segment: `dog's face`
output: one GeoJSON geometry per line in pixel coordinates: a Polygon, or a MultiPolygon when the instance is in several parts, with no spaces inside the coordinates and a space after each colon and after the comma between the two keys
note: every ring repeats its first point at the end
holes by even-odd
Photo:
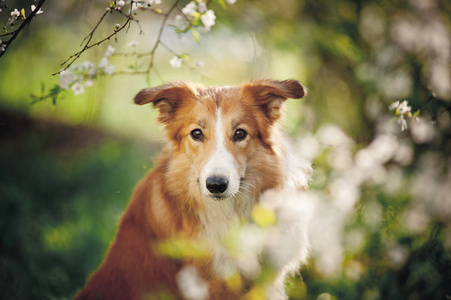
{"type": "Polygon", "coordinates": [[[265,185],[269,187],[276,186],[278,182],[267,182],[261,177],[269,172],[274,172],[277,167],[271,156],[275,154],[272,148],[271,133],[274,126],[281,117],[281,107],[287,98],[302,98],[306,92],[303,86],[296,81],[291,80],[287,81],[258,80],[237,87],[202,87],[183,82],[175,82],[154,88],[142,90],[135,98],[136,104],[143,104],[151,102],[160,110],[159,121],[164,124],[175,153],[181,155],[189,161],[193,180],[202,194],[215,200],[227,198],[236,195],[242,189],[260,189],[265,185]]]}

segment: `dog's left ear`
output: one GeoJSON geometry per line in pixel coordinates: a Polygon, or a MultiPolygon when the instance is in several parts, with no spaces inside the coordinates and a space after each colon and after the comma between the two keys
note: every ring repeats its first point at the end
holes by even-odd
{"type": "Polygon", "coordinates": [[[252,97],[256,104],[260,106],[271,124],[278,120],[282,115],[281,108],[283,103],[287,98],[298,99],[303,98],[307,93],[306,88],[296,80],[290,80],[280,81],[264,79],[259,80],[255,80],[243,85],[241,90],[244,95],[248,94],[252,97]]]}
{"type": "Polygon", "coordinates": [[[148,103],[152,103],[154,107],[159,108],[159,114],[158,121],[164,124],[167,124],[179,107],[182,101],[186,101],[190,98],[195,97],[195,88],[187,82],[181,81],[174,81],[160,86],[141,90],[134,98],[134,102],[139,105],[143,105],[148,103]]]}

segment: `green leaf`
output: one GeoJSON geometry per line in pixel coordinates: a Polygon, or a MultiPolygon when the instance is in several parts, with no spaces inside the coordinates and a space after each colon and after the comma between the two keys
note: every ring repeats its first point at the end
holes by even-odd
{"type": "Polygon", "coordinates": [[[190,56],[188,54],[184,53],[185,54],[182,54],[179,56],[178,57],[184,60],[186,60],[190,59],[190,56]]]}
{"type": "Polygon", "coordinates": [[[221,8],[226,9],[226,5],[224,1],[225,0],[219,0],[218,3],[223,7],[221,8]]]}
{"type": "Polygon", "coordinates": [[[191,30],[192,36],[197,44],[200,44],[200,34],[197,30],[193,29],[191,30]]]}

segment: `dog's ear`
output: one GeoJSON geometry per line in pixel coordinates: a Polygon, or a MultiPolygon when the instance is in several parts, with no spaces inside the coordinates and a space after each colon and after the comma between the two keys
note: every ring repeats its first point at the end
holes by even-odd
{"type": "Polygon", "coordinates": [[[278,120],[282,115],[281,106],[282,108],[283,103],[287,98],[298,99],[303,98],[307,93],[306,88],[296,80],[290,80],[280,81],[264,79],[252,81],[242,86],[242,93],[245,94],[250,95],[257,105],[259,105],[265,114],[271,124],[278,120]]]}
{"type": "Polygon", "coordinates": [[[165,124],[169,121],[176,111],[182,101],[191,98],[195,97],[196,91],[194,87],[187,82],[181,81],[174,81],[157,87],[144,89],[139,92],[134,98],[134,102],[139,105],[143,105],[148,103],[152,103],[154,107],[159,108],[159,114],[158,121],[165,124]]]}

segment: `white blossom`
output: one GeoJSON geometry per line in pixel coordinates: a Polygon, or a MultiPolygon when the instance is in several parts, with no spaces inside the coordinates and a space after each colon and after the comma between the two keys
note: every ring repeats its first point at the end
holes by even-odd
{"type": "Polygon", "coordinates": [[[175,56],[170,60],[169,64],[170,62],[171,67],[176,68],[180,68],[182,64],[183,60],[184,59],[177,57],[179,56],[175,56]]]}
{"type": "Polygon", "coordinates": [[[403,115],[411,112],[411,108],[408,104],[407,100],[405,100],[402,102],[398,101],[394,102],[388,107],[390,111],[392,111],[394,110],[399,114],[403,115]]]}
{"type": "Polygon", "coordinates": [[[399,101],[395,101],[397,102],[394,102],[388,107],[390,111],[395,110],[399,107],[400,102],[399,101]]]}
{"type": "Polygon", "coordinates": [[[401,131],[403,131],[407,129],[408,128],[406,118],[405,120],[404,115],[400,115],[398,119],[398,121],[397,121],[400,126],[401,131]]]}
{"type": "Polygon", "coordinates": [[[232,5],[237,1],[235,0],[226,0],[226,2],[232,5]]]}
{"type": "Polygon", "coordinates": [[[100,68],[105,68],[109,65],[109,61],[107,57],[104,57],[99,61],[98,66],[100,68]]]}
{"type": "Polygon", "coordinates": [[[70,70],[63,70],[59,75],[59,84],[62,89],[67,89],[77,80],[77,76],[70,70]]]}
{"type": "Polygon", "coordinates": [[[114,55],[115,49],[115,48],[109,45],[104,55],[106,57],[110,57],[113,53],[114,55]]]}
{"type": "MultiPolygon", "coordinates": [[[[36,13],[36,15],[42,14],[43,12],[40,8],[36,13]]],[[[36,8],[36,6],[35,5],[31,5],[31,9],[33,12],[36,8]]]]}
{"type": "Polygon", "coordinates": [[[411,111],[411,107],[410,106],[409,107],[407,102],[406,100],[402,102],[401,102],[398,107],[398,111],[400,114],[404,114],[411,111]]]}
{"type": "Polygon", "coordinates": [[[320,143],[324,145],[331,146],[345,145],[352,144],[352,140],[343,132],[341,128],[336,125],[332,124],[325,124],[318,130],[317,135],[320,143]]]}
{"type": "Polygon", "coordinates": [[[20,16],[20,12],[16,9],[13,9],[15,10],[10,13],[11,17],[15,18],[16,19],[20,16]]]}
{"type": "Polygon", "coordinates": [[[116,67],[117,66],[115,66],[111,64],[107,65],[104,69],[104,73],[107,75],[113,75],[114,71],[116,67]]]}
{"type": "Polygon", "coordinates": [[[204,300],[208,299],[209,293],[209,289],[207,284],[197,269],[193,266],[186,266],[177,273],[176,277],[176,281],[179,288],[181,292],[185,299],[190,300],[204,300]]]}
{"type": "Polygon", "coordinates": [[[198,5],[198,12],[201,13],[201,14],[206,12],[207,10],[207,6],[205,2],[199,2],[198,5]]]}
{"type": "Polygon", "coordinates": [[[315,136],[311,135],[307,135],[298,141],[298,150],[299,156],[305,159],[310,161],[314,159],[319,153],[321,149],[320,144],[318,140],[315,136]]]}
{"type": "Polygon", "coordinates": [[[184,15],[178,15],[175,17],[175,21],[174,26],[179,29],[183,31],[189,26],[189,22],[188,21],[184,15]]]}
{"type": "Polygon", "coordinates": [[[90,70],[94,68],[95,70],[95,64],[89,61],[85,61],[80,65],[80,69],[81,71],[86,70],[90,70]]]}
{"type": "Polygon", "coordinates": [[[149,7],[153,5],[161,4],[161,0],[141,0],[134,2],[138,5],[135,7],[144,8],[149,7]]]}
{"type": "Polygon", "coordinates": [[[403,131],[407,129],[408,128],[406,118],[411,118],[415,119],[416,117],[412,115],[411,110],[411,106],[409,106],[407,100],[404,100],[404,101],[400,103],[400,101],[393,102],[388,108],[392,111],[396,111],[396,114],[399,115],[397,122],[400,127],[401,131],[403,131]]]}
{"type": "Polygon", "coordinates": [[[209,31],[211,27],[215,24],[215,21],[216,17],[213,10],[207,10],[205,14],[203,14],[200,18],[202,22],[204,25],[204,29],[207,31],[209,31]]]}
{"type": "Polygon", "coordinates": [[[140,42],[134,41],[130,41],[128,44],[127,42],[127,46],[130,47],[135,47],[140,44],[138,43],[140,42]]]}
{"type": "Polygon", "coordinates": [[[143,5],[142,4],[137,2],[133,2],[132,5],[132,9],[133,13],[136,9],[140,8],[143,8],[143,5]]]}
{"type": "Polygon", "coordinates": [[[182,10],[183,14],[184,14],[189,17],[195,14],[197,10],[197,6],[195,2],[193,1],[192,1],[186,5],[182,10]]]}
{"type": "Polygon", "coordinates": [[[79,95],[84,93],[84,88],[82,84],[78,82],[76,83],[74,83],[71,88],[75,95],[79,95]]]}
{"type": "Polygon", "coordinates": [[[92,79],[88,79],[85,83],[86,88],[87,87],[90,87],[94,85],[94,83],[92,79]]]}

